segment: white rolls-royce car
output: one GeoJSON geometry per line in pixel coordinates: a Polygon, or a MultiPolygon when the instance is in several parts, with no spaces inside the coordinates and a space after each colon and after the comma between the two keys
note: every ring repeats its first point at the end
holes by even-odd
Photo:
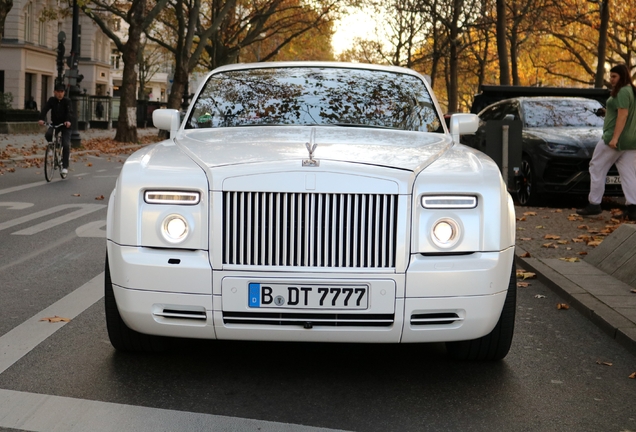
{"type": "Polygon", "coordinates": [[[153,115],[155,126],[170,133],[170,138],[135,152],[125,163],[109,201],[105,277],[106,324],[112,345],[120,351],[161,351],[169,337],[232,340],[398,343],[445,342],[449,355],[456,359],[497,360],[507,356],[513,336],[516,296],[514,259],[515,211],[497,165],[484,154],[458,143],[460,135],[475,132],[479,119],[473,114],[453,114],[448,131],[439,105],[425,77],[409,69],[360,64],[293,62],[232,65],[213,70],[201,85],[183,118],[177,110],[156,110],[153,115]]]}

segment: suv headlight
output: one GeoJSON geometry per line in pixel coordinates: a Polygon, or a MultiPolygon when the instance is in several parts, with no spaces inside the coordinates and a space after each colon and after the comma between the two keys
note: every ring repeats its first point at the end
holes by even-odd
{"type": "Polygon", "coordinates": [[[579,146],[559,143],[546,142],[545,146],[547,150],[553,153],[566,154],[576,154],[579,150],[579,146]]]}

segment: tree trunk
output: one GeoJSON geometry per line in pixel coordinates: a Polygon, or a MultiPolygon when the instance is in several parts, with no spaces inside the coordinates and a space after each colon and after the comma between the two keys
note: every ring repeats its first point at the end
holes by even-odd
{"type": "Polygon", "coordinates": [[[608,28],[610,15],[609,10],[609,0],[603,0],[600,4],[600,18],[601,20],[599,32],[598,53],[598,60],[594,83],[594,88],[602,88],[604,84],[606,54],[608,33],[608,28]]]}
{"type": "Polygon", "coordinates": [[[464,4],[463,0],[454,0],[453,11],[453,18],[450,30],[449,66],[449,77],[448,112],[456,112],[458,108],[458,91],[459,49],[458,44],[460,43],[459,30],[459,18],[464,4]]]}
{"type": "Polygon", "coordinates": [[[508,59],[508,52],[506,40],[506,13],[505,0],[497,0],[496,5],[497,15],[496,28],[497,50],[499,59],[500,73],[500,85],[510,85],[510,73],[508,59]]]}
{"type": "Polygon", "coordinates": [[[186,84],[188,83],[188,74],[186,70],[186,66],[181,61],[181,64],[178,63],[176,66],[170,93],[167,104],[168,108],[177,109],[177,110],[181,108],[182,101],[184,92],[186,88],[186,84]]]}
{"type": "Polygon", "coordinates": [[[122,77],[122,87],[120,105],[117,129],[115,141],[137,143],[137,118],[136,114],[137,104],[136,94],[137,78],[137,73],[135,67],[137,63],[141,37],[143,17],[142,13],[145,9],[145,1],[140,1],[135,5],[136,9],[131,15],[140,19],[131,21],[128,34],[128,40],[123,51],[122,55],[124,66],[122,77]]]}
{"type": "Polygon", "coordinates": [[[512,74],[512,84],[516,86],[520,85],[519,73],[518,64],[518,40],[517,33],[515,29],[511,30],[510,47],[510,59],[512,74]]]}
{"type": "Polygon", "coordinates": [[[0,40],[3,34],[5,21],[8,14],[9,13],[13,6],[13,0],[0,0],[0,40]]]}

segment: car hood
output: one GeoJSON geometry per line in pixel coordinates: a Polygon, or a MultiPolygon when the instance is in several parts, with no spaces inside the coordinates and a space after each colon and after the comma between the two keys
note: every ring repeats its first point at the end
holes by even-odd
{"type": "Polygon", "coordinates": [[[176,137],[176,143],[193,158],[210,168],[238,164],[309,159],[309,152],[305,143],[311,142],[311,131],[315,130],[314,143],[316,147],[313,155],[313,159],[367,164],[414,171],[420,170],[427,166],[442,155],[453,144],[449,136],[444,134],[347,127],[269,126],[267,127],[241,127],[183,131],[176,137]]]}
{"type": "Polygon", "coordinates": [[[525,132],[537,138],[556,144],[574,144],[587,149],[593,149],[601,138],[602,134],[602,129],[598,127],[552,127],[548,128],[526,128],[525,132]]]}

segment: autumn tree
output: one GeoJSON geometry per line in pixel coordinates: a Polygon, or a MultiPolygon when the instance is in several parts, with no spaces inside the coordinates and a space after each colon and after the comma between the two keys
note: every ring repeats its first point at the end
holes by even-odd
{"type": "MultiPolygon", "coordinates": [[[[179,108],[188,82],[189,75],[198,67],[209,70],[221,65],[237,62],[240,55],[246,56],[241,61],[264,61],[273,60],[294,41],[307,36],[310,31],[320,41],[321,36],[330,36],[330,28],[323,26],[332,20],[332,16],[338,8],[339,1],[333,0],[317,0],[310,3],[299,0],[265,0],[258,2],[243,0],[170,0],[169,6],[160,16],[157,24],[149,33],[149,38],[173,53],[175,57],[175,72],[171,91],[168,102],[168,107],[179,108]]],[[[316,38],[304,39],[308,45],[315,44],[316,38]]]]}
{"type": "Polygon", "coordinates": [[[139,52],[142,47],[141,41],[142,35],[151,25],[161,10],[165,7],[168,0],[157,0],[153,2],[146,0],[134,0],[130,1],[114,0],[90,0],[80,5],[84,13],[88,15],[113,42],[121,53],[124,66],[122,78],[120,109],[115,140],[122,142],[137,142],[136,108],[137,104],[137,73],[134,69],[139,60],[139,52]],[[128,27],[126,39],[122,40],[112,29],[109,24],[112,17],[116,17],[124,21],[128,27]]]}

